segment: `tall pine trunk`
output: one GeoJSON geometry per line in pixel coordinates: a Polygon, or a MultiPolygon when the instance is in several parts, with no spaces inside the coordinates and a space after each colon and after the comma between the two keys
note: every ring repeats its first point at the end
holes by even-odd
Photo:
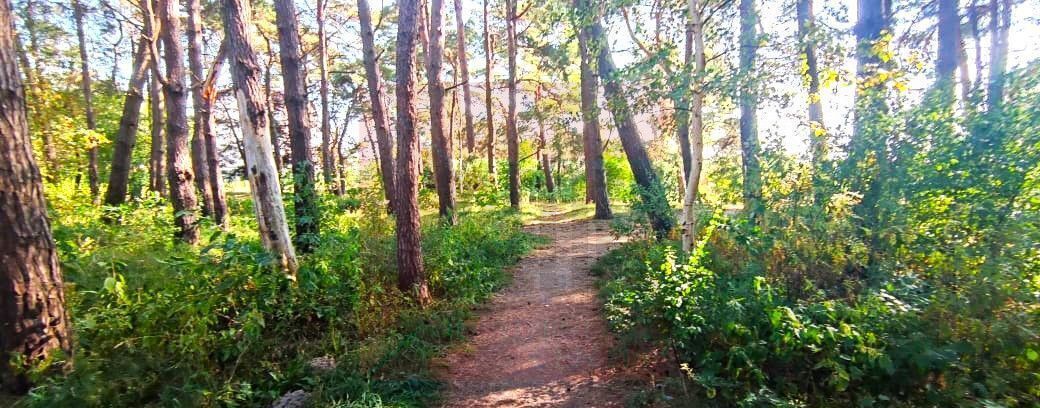
{"type": "Polygon", "coordinates": [[[150,129],[150,157],[149,162],[150,190],[156,192],[162,197],[167,197],[167,185],[165,175],[165,143],[164,130],[165,126],[164,105],[162,93],[162,86],[156,74],[157,69],[153,69],[149,83],[149,95],[150,129]]]}
{"type": "Polygon", "coordinates": [[[686,179],[683,201],[682,230],[682,247],[685,252],[690,252],[696,239],[697,214],[695,204],[699,199],[699,185],[703,164],[703,118],[702,114],[703,104],[703,76],[706,68],[703,21],[701,13],[701,2],[697,0],[688,0],[687,7],[688,19],[686,45],[686,57],[684,73],[688,81],[692,81],[693,87],[687,87],[684,91],[689,93],[689,112],[681,115],[688,121],[688,135],[690,139],[690,164],[686,179]]]}
{"type": "Polygon", "coordinates": [[[17,63],[12,16],[9,1],[3,0],[0,4],[0,118],[0,193],[0,241],[0,382],[4,389],[20,394],[28,391],[30,384],[26,375],[31,366],[42,361],[57,352],[63,352],[71,359],[72,347],[69,319],[65,307],[64,287],[58,255],[51,233],[43,191],[42,178],[33,155],[26,116],[25,95],[17,63]],[[15,365],[11,358],[18,355],[22,363],[15,365]]]}
{"type": "Polygon", "coordinates": [[[740,0],[739,8],[740,24],[740,50],[739,57],[742,79],[738,97],[740,112],[739,126],[741,147],[744,208],[753,223],[759,223],[763,210],[761,200],[762,192],[761,169],[759,161],[759,145],[757,123],[757,114],[758,98],[755,71],[759,38],[757,30],[758,16],[754,0],[740,0]]]}
{"type": "Polygon", "coordinates": [[[185,83],[184,52],[180,40],[182,32],[177,13],[176,1],[170,0],[159,0],[159,17],[162,22],[162,36],[166,74],[163,86],[164,90],[166,116],[167,176],[173,208],[175,223],[178,228],[176,238],[186,243],[193,244],[198,243],[199,235],[196,212],[198,204],[196,197],[189,144],[187,109],[188,88],[185,83]]]}
{"type": "Polygon", "coordinates": [[[653,230],[658,238],[664,238],[672,227],[674,222],[669,205],[665,196],[665,190],[653,167],[635,124],[632,111],[625,97],[620,80],[617,75],[610,48],[600,21],[601,17],[597,14],[586,28],[589,44],[598,52],[598,72],[603,81],[605,96],[609,101],[608,106],[613,116],[620,140],[639,190],[639,194],[653,230]]]}
{"type": "Polygon", "coordinates": [[[450,135],[445,135],[444,86],[441,80],[441,72],[443,64],[443,35],[442,30],[443,0],[431,0],[430,4],[431,8],[428,29],[429,46],[425,56],[426,62],[427,87],[429,92],[430,107],[432,158],[438,198],[440,216],[450,224],[454,224],[455,220],[456,192],[450,135]]]}
{"type": "Polygon", "coordinates": [[[546,190],[551,196],[555,191],[555,183],[552,172],[550,161],[550,156],[548,150],[548,145],[544,122],[543,113],[538,110],[542,89],[540,83],[536,89],[534,102],[535,116],[537,121],[539,142],[537,155],[540,157],[540,162],[545,180],[546,190]]]}
{"type": "Polygon", "coordinates": [[[987,110],[992,113],[999,110],[1003,101],[1008,52],[1008,39],[1011,21],[1012,4],[1011,0],[990,0],[990,21],[989,25],[991,38],[990,53],[990,68],[987,95],[987,110]]]}
{"type": "Polygon", "coordinates": [[[489,2],[492,0],[484,0],[483,5],[483,24],[484,36],[483,41],[485,56],[485,107],[487,127],[487,139],[486,137],[487,151],[488,171],[494,178],[496,174],[495,161],[495,133],[492,96],[493,98],[492,79],[492,70],[494,61],[493,38],[490,32],[489,17],[489,2]]]}
{"type": "Polygon", "coordinates": [[[226,59],[227,49],[227,41],[222,41],[217,55],[201,89],[203,103],[195,114],[201,116],[200,123],[207,127],[208,131],[203,133],[205,137],[207,166],[209,173],[205,176],[210,179],[209,185],[212,190],[213,200],[213,218],[216,224],[223,229],[227,227],[228,221],[228,207],[224,190],[224,182],[221,170],[219,151],[217,144],[217,137],[213,129],[214,118],[213,111],[217,95],[215,87],[216,78],[219,74],[226,59]]]}
{"type": "Polygon", "coordinates": [[[105,200],[105,205],[116,206],[123,204],[126,199],[132,164],[133,150],[136,143],[140,119],[141,107],[144,100],[144,88],[151,62],[147,39],[142,38],[138,43],[137,51],[134,57],[132,72],[124,102],[123,111],[117,132],[105,200]]]}
{"type": "MultiPolygon", "coordinates": [[[[598,96],[599,81],[594,69],[595,59],[590,43],[588,27],[580,22],[580,27],[576,27],[578,32],[580,60],[580,97],[581,113],[583,124],[583,148],[585,167],[587,197],[595,204],[595,219],[613,219],[606,184],[603,154],[603,145],[600,130],[598,96]]],[[[575,7],[582,6],[582,0],[575,0],[575,7]]]]}
{"type": "Polygon", "coordinates": [[[369,97],[379,155],[379,165],[385,196],[389,203],[388,209],[393,212],[393,206],[396,201],[395,173],[393,150],[393,143],[389,126],[389,120],[384,101],[384,92],[374,44],[374,33],[369,5],[367,0],[358,0],[358,8],[361,31],[364,64],[369,97]]]}
{"type": "Polygon", "coordinates": [[[398,137],[397,150],[397,206],[396,227],[397,249],[398,284],[400,290],[411,295],[421,304],[428,304],[431,299],[422,260],[420,233],[420,212],[418,203],[419,183],[419,136],[416,128],[415,87],[415,56],[419,10],[419,0],[398,0],[398,31],[396,41],[396,87],[395,92],[397,108],[396,132],[398,137]]]}
{"type": "Polygon", "coordinates": [[[506,120],[507,154],[508,166],[509,194],[511,208],[520,209],[519,172],[519,138],[517,126],[517,55],[516,32],[517,7],[516,0],[506,0],[507,50],[508,78],[508,110],[506,120]]]}
{"type": "Polygon", "coordinates": [[[222,0],[222,15],[228,47],[228,60],[236,89],[247,169],[261,242],[267,250],[273,253],[284,271],[295,279],[297,264],[295,252],[290,236],[267,126],[268,115],[261,82],[261,74],[254,47],[250,40],[254,31],[248,2],[241,0],[222,0]]]}
{"type": "Polygon", "coordinates": [[[280,57],[282,69],[286,109],[289,123],[289,133],[294,185],[295,224],[296,228],[295,245],[302,252],[312,252],[317,239],[320,217],[314,181],[314,167],[310,154],[310,134],[307,109],[306,74],[304,62],[302,58],[298,24],[296,18],[296,10],[293,0],[275,0],[279,37],[280,57]]]}
{"type": "MultiPolygon", "coordinates": [[[[91,131],[96,130],[96,120],[93,108],[92,79],[91,79],[84,26],[84,20],[85,8],[79,0],[73,0],[73,7],[76,30],[77,34],[81,73],[81,87],[83,94],[87,129],[91,131]]],[[[98,168],[98,145],[99,141],[92,133],[88,142],[88,172],[89,186],[92,199],[95,204],[100,203],[99,177],[98,168]]]]}
{"type": "Polygon", "coordinates": [[[321,112],[321,137],[322,143],[321,150],[324,181],[328,189],[335,190],[334,181],[334,164],[335,160],[331,147],[332,142],[330,110],[329,106],[328,67],[327,43],[325,21],[325,9],[329,0],[318,0],[317,9],[318,44],[318,62],[320,74],[319,83],[319,89],[321,112]]]}
{"type": "Polygon", "coordinates": [[[469,82],[470,77],[468,66],[468,58],[466,52],[466,47],[465,24],[462,15],[462,0],[454,0],[454,6],[456,25],[458,66],[461,77],[461,85],[463,92],[463,99],[465,123],[466,145],[467,153],[472,154],[475,148],[475,133],[473,125],[472,104],[471,88],[469,82]]]}
{"type": "Polygon", "coordinates": [[[192,164],[195,175],[195,184],[201,197],[202,211],[203,215],[212,217],[214,210],[214,201],[213,190],[210,184],[209,171],[207,157],[207,133],[212,131],[205,115],[200,113],[205,103],[201,92],[203,80],[205,77],[202,53],[203,49],[201,5],[201,0],[188,0],[188,16],[187,23],[188,55],[194,117],[193,133],[191,143],[192,164]]]}

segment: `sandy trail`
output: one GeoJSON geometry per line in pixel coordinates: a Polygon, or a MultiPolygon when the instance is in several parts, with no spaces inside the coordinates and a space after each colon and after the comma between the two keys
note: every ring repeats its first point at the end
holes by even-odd
{"type": "Polygon", "coordinates": [[[613,342],[600,311],[600,304],[589,268],[595,260],[620,243],[611,236],[608,221],[581,220],[528,226],[527,231],[549,237],[553,243],[533,252],[515,267],[513,284],[494,297],[475,323],[470,342],[442,360],[442,376],[448,387],[444,407],[618,407],[623,405],[624,391],[620,371],[607,358],[613,342]]]}

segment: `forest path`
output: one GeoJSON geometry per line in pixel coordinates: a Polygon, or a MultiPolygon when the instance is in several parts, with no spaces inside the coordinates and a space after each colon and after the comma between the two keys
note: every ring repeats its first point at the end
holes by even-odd
{"type": "Polygon", "coordinates": [[[612,237],[608,221],[584,220],[560,221],[562,214],[553,214],[525,227],[525,231],[549,237],[552,243],[535,251],[520,261],[514,269],[512,285],[494,296],[473,324],[470,341],[443,359],[441,376],[448,386],[444,407],[621,407],[625,396],[621,370],[609,361],[608,354],[613,341],[600,310],[601,306],[589,268],[600,257],[621,243],[612,237]]]}

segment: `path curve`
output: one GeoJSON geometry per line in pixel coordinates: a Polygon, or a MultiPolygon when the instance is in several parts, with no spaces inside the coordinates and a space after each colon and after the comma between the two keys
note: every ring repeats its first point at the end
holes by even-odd
{"type": "Polygon", "coordinates": [[[612,237],[608,221],[581,220],[565,222],[548,222],[525,227],[528,232],[549,237],[553,242],[527,256],[514,268],[512,284],[492,298],[474,325],[469,342],[444,358],[442,376],[448,386],[444,408],[490,407],[619,407],[623,405],[624,389],[620,385],[621,370],[611,364],[608,355],[613,340],[600,311],[601,306],[589,268],[595,260],[621,243],[612,237]]]}

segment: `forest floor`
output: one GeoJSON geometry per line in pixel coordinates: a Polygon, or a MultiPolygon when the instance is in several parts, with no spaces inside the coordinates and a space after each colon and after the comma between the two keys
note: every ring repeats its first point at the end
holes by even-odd
{"type": "Polygon", "coordinates": [[[601,312],[601,302],[596,295],[595,278],[588,270],[597,259],[622,243],[611,235],[609,221],[581,220],[568,219],[569,213],[555,213],[536,219],[525,228],[528,232],[548,237],[552,243],[538,249],[520,261],[514,269],[512,284],[494,296],[469,326],[470,339],[437,363],[441,377],[447,385],[444,407],[621,407],[631,385],[641,382],[609,356],[614,342],[601,312]]]}

